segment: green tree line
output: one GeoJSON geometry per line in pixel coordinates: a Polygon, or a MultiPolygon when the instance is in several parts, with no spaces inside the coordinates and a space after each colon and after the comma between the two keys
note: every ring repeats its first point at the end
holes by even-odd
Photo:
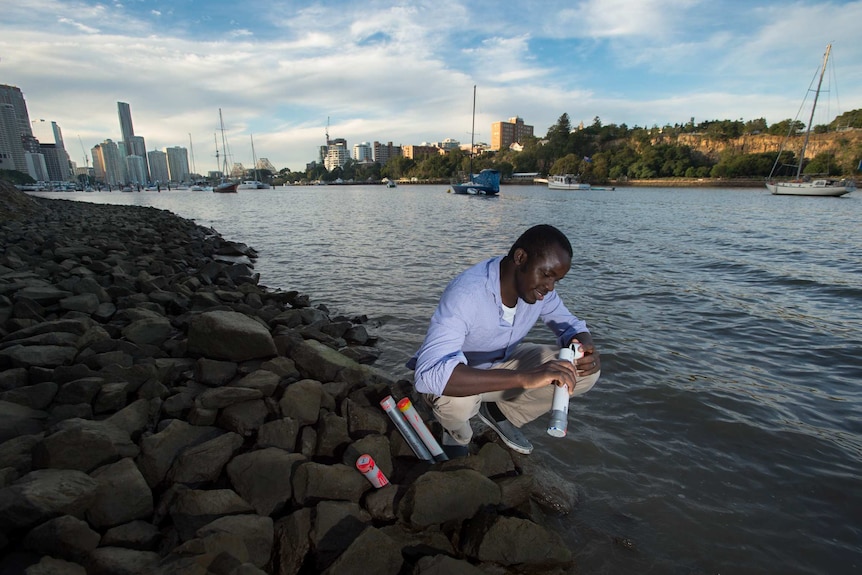
{"type": "MultiPolygon", "coordinates": [[[[545,137],[530,137],[521,143],[522,151],[505,150],[478,154],[472,160],[473,172],[488,168],[499,169],[505,179],[514,173],[579,174],[585,182],[602,183],[612,180],[684,177],[689,178],[764,178],[769,176],[779,152],[750,153],[728,150],[714,158],[677,141],[680,135],[689,134],[719,141],[726,141],[748,135],[763,134],[782,137],[801,134],[806,127],[801,121],[788,119],[770,125],[762,118],[751,120],[713,120],[652,127],[629,127],[625,124],[603,124],[599,117],[594,118],[592,125],[573,130],[568,114],[563,113],[554,125],[548,127],[545,137]]],[[[382,178],[452,179],[469,174],[471,164],[469,153],[455,148],[444,155],[434,154],[416,160],[403,157],[392,158],[385,166],[348,161],[345,166],[328,172],[321,165],[303,172],[292,172],[286,168],[275,175],[277,180],[294,182],[304,180],[378,181],[382,178]]],[[[837,137],[835,149],[803,162],[804,174],[853,175],[862,159],[862,146],[846,138],[837,137]]],[[[813,127],[815,133],[862,127],[862,110],[854,110],[837,117],[830,124],[813,127]]],[[[793,150],[781,151],[779,166],[794,166],[799,161],[793,150]]]]}

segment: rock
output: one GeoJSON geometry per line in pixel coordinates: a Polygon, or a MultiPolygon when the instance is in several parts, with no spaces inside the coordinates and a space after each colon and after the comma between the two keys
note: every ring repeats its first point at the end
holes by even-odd
{"type": "Polygon", "coordinates": [[[237,364],[233,362],[213,360],[204,357],[198,359],[195,365],[195,380],[211,387],[217,387],[227,383],[237,374],[237,364]]]}
{"type": "Polygon", "coordinates": [[[259,369],[240,379],[236,384],[237,387],[254,389],[259,390],[263,397],[267,397],[272,396],[276,389],[280,380],[280,376],[270,371],[263,369],[259,369]]]}
{"type": "Polygon", "coordinates": [[[242,387],[231,386],[208,389],[199,395],[196,401],[201,407],[209,409],[221,409],[231,405],[247,401],[261,398],[263,395],[260,390],[242,387]]]}
{"type": "Polygon", "coordinates": [[[29,435],[41,433],[43,429],[43,423],[48,417],[47,413],[29,408],[18,404],[0,400],[0,443],[22,435],[29,435]]]}
{"type": "Polygon", "coordinates": [[[130,341],[137,344],[147,344],[160,345],[169,337],[173,329],[170,322],[167,318],[162,317],[160,318],[146,318],[135,321],[125,327],[122,331],[122,335],[130,341]]]}
{"type": "Polygon", "coordinates": [[[276,521],[274,525],[274,537],[272,558],[273,572],[282,575],[297,575],[301,568],[310,549],[310,535],[312,528],[312,508],[301,508],[291,514],[276,521]]]}
{"type": "MultiPolygon", "coordinates": [[[[116,461],[120,456],[118,451],[108,434],[97,428],[90,428],[79,425],[70,425],[49,435],[33,448],[33,464],[35,468],[76,469],[81,471],[88,472],[108,462],[116,461]]],[[[81,421],[75,419],[65,421],[81,421]]]]}
{"type": "Polygon", "coordinates": [[[299,463],[305,460],[304,456],[297,454],[291,454],[279,448],[271,447],[236,456],[227,466],[227,474],[236,492],[252,505],[259,515],[268,516],[280,513],[292,498],[292,477],[299,463]]]}
{"type": "Polygon", "coordinates": [[[461,560],[442,554],[422,557],[417,563],[414,575],[483,575],[485,572],[468,562],[461,560]]]}
{"type": "Polygon", "coordinates": [[[556,532],[547,529],[527,519],[494,515],[481,515],[467,523],[462,549],[465,554],[480,561],[488,561],[504,565],[535,568],[550,568],[571,565],[572,555],[565,543],[556,532]]]}
{"type": "Polygon", "coordinates": [[[367,379],[372,379],[372,372],[365,366],[359,364],[333,349],[315,340],[305,340],[293,352],[292,357],[300,371],[305,377],[322,381],[332,381],[341,380],[351,383],[360,383],[367,379]]]}
{"type": "Polygon", "coordinates": [[[25,575],[87,575],[87,571],[82,565],[48,556],[43,556],[38,563],[31,565],[24,571],[25,575]]]}
{"type": "Polygon", "coordinates": [[[4,442],[0,444],[0,469],[9,468],[14,469],[18,474],[22,475],[28,473],[32,468],[32,450],[35,445],[41,442],[44,437],[42,433],[33,435],[22,435],[4,442]]]}
{"type": "Polygon", "coordinates": [[[69,515],[64,515],[45,522],[31,530],[24,539],[24,547],[41,554],[72,561],[80,562],[100,544],[100,534],[92,530],[86,522],[69,515]]]}
{"type": "Polygon", "coordinates": [[[328,569],[322,572],[326,575],[364,575],[370,573],[377,575],[396,575],[400,570],[403,564],[401,550],[394,541],[379,530],[373,527],[368,527],[356,538],[348,548],[328,569]]]}
{"type": "Polygon", "coordinates": [[[151,488],[159,485],[165,478],[176,457],[185,450],[219,435],[224,432],[217,428],[211,427],[199,427],[191,425],[181,420],[173,419],[161,432],[145,438],[140,443],[141,453],[137,460],[138,465],[148,484],[151,488]]]}
{"type": "Polygon", "coordinates": [[[257,358],[274,356],[277,352],[272,336],[266,327],[245,315],[236,312],[222,311],[214,311],[201,314],[190,321],[188,344],[189,353],[201,355],[208,358],[235,361],[244,361],[257,358]]]}
{"type": "Polygon", "coordinates": [[[50,368],[70,363],[74,359],[78,352],[75,347],[54,345],[34,345],[30,346],[16,345],[0,351],[0,366],[5,361],[14,367],[46,367],[50,368]]]}
{"type": "Polygon", "coordinates": [[[237,433],[244,437],[250,437],[262,426],[268,414],[268,410],[266,404],[263,400],[254,400],[230,405],[222,410],[217,419],[217,424],[223,428],[237,433]]]}
{"type": "Polygon", "coordinates": [[[284,417],[276,420],[264,423],[258,430],[256,444],[257,448],[276,447],[291,452],[295,451],[298,433],[299,433],[299,425],[297,421],[289,417],[284,417]]]}
{"type": "Polygon", "coordinates": [[[43,410],[48,407],[56,395],[58,390],[57,384],[53,382],[44,382],[33,385],[23,386],[0,393],[0,400],[15,403],[36,410],[43,410]]]}
{"type": "Polygon", "coordinates": [[[205,538],[212,535],[225,534],[235,536],[243,540],[248,550],[249,560],[257,567],[261,567],[268,562],[271,554],[274,535],[273,522],[271,518],[257,515],[234,515],[219,518],[209,523],[198,530],[196,534],[198,538],[205,538]]]}
{"type": "Polygon", "coordinates": [[[228,515],[246,514],[254,511],[252,507],[234,491],[229,489],[216,489],[212,490],[183,490],[177,494],[170,511],[170,514],[179,535],[184,542],[194,538],[198,529],[220,517],[228,515]]]}
{"type": "Polygon", "coordinates": [[[494,506],[500,503],[500,489],[494,482],[475,471],[467,469],[443,472],[429,471],[418,478],[408,489],[399,506],[399,516],[406,522],[416,526],[423,527],[455,520],[462,520],[472,517],[485,506],[494,506]]]}
{"type": "Polygon", "coordinates": [[[182,452],[175,460],[168,475],[168,479],[172,482],[191,484],[217,481],[224,467],[242,445],[244,440],[239,434],[228,432],[189,448],[182,452]]]}
{"type": "Polygon", "coordinates": [[[341,501],[321,501],[316,506],[316,510],[313,529],[310,534],[317,561],[317,569],[322,570],[332,563],[335,558],[346,550],[350,545],[368,526],[372,517],[356,503],[341,501]]]}
{"type": "Polygon", "coordinates": [[[300,465],[293,475],[293,488],[294,498],[300,505],[306,505],[319,500],[341,500],[358,502],[364,492],[372,487],[365,477],[354,468],[339,464],[331,465],[326,465],[314,462],[308,462],[300,465]]]}
{"type": "Polygon", "coordinates": [[[0,533],[16,528],[29,528],[61,515],[69,515],[80,518],[92,504],[99,484],[83,472],[75,470],[65,470],[45,469],[30,472],[11,485],[0,490],[0,516],[4,519],[0,526],[0,533]]]}
{"type": "Polygon", "coordinates": [[[152,494],[144,478],[131,458],[125,458],[115,463],[101,467],[90,474],[98,483],[95,500],[87,512],[87,519],[92,526],[101,529],[117,526],[133,520],[146,518],[152,515],[154,506],[152,494]]]}
{"type": "Polygon", "coordinates": [[[102,537],[100,544],[107,547],[120,547],[145,551],[157,551],[158,543],[161,538],[159,530],[153,524],[140,520],[136,520],[125,524],[108,529],[102,537]]]}
{"type": "Polygon", "coordinates": [[[323,392],[321,383],[315,380],[305,379],[292,384],[287,387],[279,403],[280,410],[284,417],[289,417],[298,422],[300,426],[317,423],[322,401],[323,392]]]}
{"type": "Polygon", "coordinates": [[[117,547],[100,547],[92,552],[87,563],[87,575],[150,575],[155,572],[159,563],[160,557],[156,552],[134,550],[117,547]]]}

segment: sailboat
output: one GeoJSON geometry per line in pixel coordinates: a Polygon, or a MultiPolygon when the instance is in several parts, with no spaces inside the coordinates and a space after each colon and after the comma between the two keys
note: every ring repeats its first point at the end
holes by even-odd
{"type": "Polygon", "coordinates": [[[470,177],[469,181],[465,183],[452,185],[452,191],[457,194],[482,195],[497,195],[499,192],[500,180],[500,173],[498,170],[486,169],[481,170],[479,174],[473,174],[473,157],[475,145],[474,141],[475,133],[476,86],[474,84],[473,97],[472,126],[471,133],[470,166],[470,177]]]}
{"type": "MultiPolygon", "coordinates": [[[[237,193],[237,183],[230,180],[226,177],[228,170],[228,158],[226,142],[224,132],[224,127],[221,107],[219,109],[219,117],[222,140],[222,145],[224,153],[223,158],[223,165],[221,166],[222,174],[222,178],[219,184],[216,185],[212,188],[214,193],[237,193]]],[[[217,139],[216,141],[216,153],[217,163],[218,165],[219,152],[217,139]]]]}
{"type": "Polygon", "coordinates": [[[253,158],[255,179],[253,180],[246,180],[237,186],[241,190],[256,189],[269,189],[270,186],[261,182],[259,178],[257,164],[257,160],[254,149],[253,134],[251,137],[251,146],[253,158]]]}
{"type": "MultiPolygon", "coordinates": [[[[819,76],[809,119],[798,159],[798,164],[792,167],[796,167],[795,178],[789,181],[778,181],[774,179],[784,148],[783,143],[766,184],[767,189],[774,195],[816,196],[839,197],[855,190],[855,181],[851,179],[838,180],[829,178],[820,178],[814,179],[802,175],[803,163],[813,124],[815,111],[820,94],[823,79],[831,51],[831,43],[826,48],[819,76]]],[[[786,144],[793,130],[792,124],[785,143],[786,144]]]]}

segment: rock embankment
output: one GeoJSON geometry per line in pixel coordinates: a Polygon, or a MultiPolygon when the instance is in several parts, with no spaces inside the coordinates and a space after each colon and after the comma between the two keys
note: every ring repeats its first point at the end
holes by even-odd
{"type": "Polygon", "coordinates": [[[8,208],[0,223],[0,572],[39,574],[253,574],[350,573],[403,574],[565,572],[573,566],[571,553],[558,534],[542,525],[544,514],[569,512],[575,502],[575,487],[560,477],[512,454],[487,438],[471,457],[434,465],[417,460],[378,404],[385,395],[408,396],[411,387],[372,368],[376,349],[360,318],[331,317],[325,306],[311,307],[308,296],[260,287],[252,249],[163,210],[30,198],[0,184],[0,205],[8,208]],[[377,490],[353,466],[361,453],[371,454],[392,484],[377,490]]]}

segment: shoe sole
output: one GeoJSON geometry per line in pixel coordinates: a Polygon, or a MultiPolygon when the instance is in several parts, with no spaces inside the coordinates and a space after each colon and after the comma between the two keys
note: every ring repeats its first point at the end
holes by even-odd
{"type": "Polygon", "coordinates": [[[506,437],[499,429],[494,421],[484,416],[480,411],[478,414],[479,418],[488,426],[496,432],[503,443],[514,451],[522,454],[529,455],[533,449],[532,444],[528,449],[513,442],[506,437]]]}

